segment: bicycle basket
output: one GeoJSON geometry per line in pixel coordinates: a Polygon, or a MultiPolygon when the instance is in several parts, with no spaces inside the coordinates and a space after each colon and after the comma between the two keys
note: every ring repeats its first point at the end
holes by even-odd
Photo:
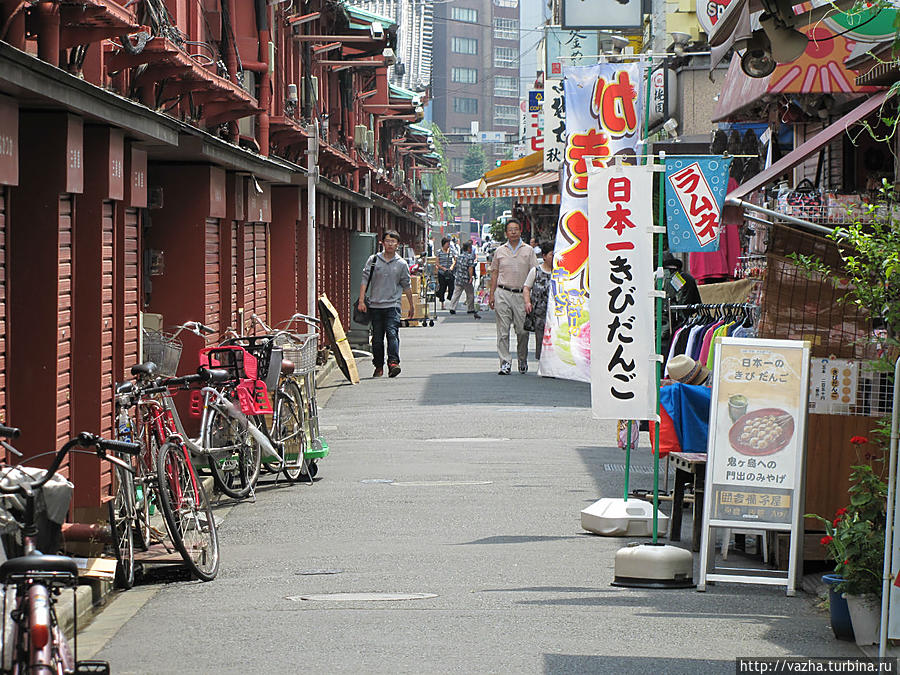
{"type": "Polygon", "coordinates": [[[247,379],[256,380],[258,375],[258,363],[256,358],[241,346],[222,346],[201,349],[199,353],[200,365],[207,368],[225,370],[230,374],[231,378],[237,380],[247,379]]]}
{"type": "Polygon", "coordinates": [[[182,351],[182,344],[178,339],[171,335],[156,330],[143,329],[142,334],[143,339],[142,358],[143,362],[151,361],[157,365],[160,374],[166,376],[175,376],[178,368],[182,351]]]}
{"type": "Polygon", "coordinates": [[[289,337],[284,335],[279,341],[283,348],[284,358],[293,362],[295,367],[295,373],[299,375],[310,373],[315,370],[317,355],[318,335],[314,332],[289,337]]]}

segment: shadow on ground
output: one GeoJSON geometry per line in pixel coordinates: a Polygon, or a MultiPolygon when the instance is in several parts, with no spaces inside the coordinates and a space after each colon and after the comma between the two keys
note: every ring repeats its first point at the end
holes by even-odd
{"type": "Polygon", "coordinates": [[[458,404],[495,406],[506,401],[515,402],[515,406],[528,406],[582,408],[590,408],[590,384],[539,377],[534,374],[534,363],[530,372],[524,375],[514,372],[507,376],[499,376],[493,366],[487,371],[465,373],[461,372],[433,373],[429,375],[419,402],[423,405],[449,405],[458,404]]]}
{"type": "Polygon", "coordinates": [[[625,657],[565,654],[544,654],[544,672],[550,675],[579,674],[622,674],[637,675],[645,673],[655,675],[662,673],[667,675],[725,673],[734,673],[736,668],[734,660],[708,660],[667,657],[625,657]]]}

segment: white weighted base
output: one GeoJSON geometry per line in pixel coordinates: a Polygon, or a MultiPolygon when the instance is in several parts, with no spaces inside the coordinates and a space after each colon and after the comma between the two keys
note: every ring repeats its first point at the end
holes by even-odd
{"type": "Polygon", "coordinates": [[[642,543],[634,543],[618,550],[615,559],[615,577],[612,585],[617,586],[645,588],[686,588],[693,587],[693,557],[690,551],[669,545],[642,543]]]}
{"type": "MultiPolygon", "coordinates": [[[[652,536],[653,518],[653,507],[652,503],[639,499],[603,498],[581,511],[581,524],[583,529],[596,534],[606,536],[624,536],[637,537],[652,536]]],[[[658,533],[663,534],[668,530],[669,516],[658,510],[658,533]]]]}

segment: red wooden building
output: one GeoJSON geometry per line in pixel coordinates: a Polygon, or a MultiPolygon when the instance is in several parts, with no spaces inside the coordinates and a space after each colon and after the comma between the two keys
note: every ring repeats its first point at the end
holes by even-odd
{"type": "MultiPolygon", "coordinates": [[[[427,192],[421,185],[422,170],[438,163],[420,129],[409,125],[422,117],[420,97],[388,84],[387,69],[392,61],[397,28],[390,20],[324,0],[270,3],[265,0],[57,0],[32,3],[0,0],[0,167],[0,420],[23,428],[21,446],[28,454],[55,448],[80,429],[113,433],[112,387],[139,358],[142,313],[162,314],[164,326],[197,319],[218,329],[248,325],[253,312],[273,323],[309,309],[315,295],[325,292],[347,321],[351,299],[349,251],[353,231],[398,229],[406,244],[422,249],[427,192]]],[[[91,458],[76,457],[67,469],[77,486],[76,508],[94,509],[109,491],[110,475],[91,458]]],[[[191,370],[196,345],[186,340],[181,369],[191,370]]]]}

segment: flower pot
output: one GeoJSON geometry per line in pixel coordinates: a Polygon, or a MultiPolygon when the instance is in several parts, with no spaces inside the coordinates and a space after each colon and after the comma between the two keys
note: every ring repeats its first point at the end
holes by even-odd
{"type": "Polygon", "coordinates": [[[822,580],[829,586],[829,601],[831,625],[835,638],[839,640],[854,641],[854,634],[847,602],[841,593],[835,591],[834,586],[844,580],[838,575],[832,574],[822,576],[822,580]]]}
{"type": "Polygon", "coordinates": [[[881,607],[881,601],[877,596],[871,595],[858,596],[856,595],[844,594],[850,614],[856,643],[861,646],[877,643],[879,638],[881,607]]]}

